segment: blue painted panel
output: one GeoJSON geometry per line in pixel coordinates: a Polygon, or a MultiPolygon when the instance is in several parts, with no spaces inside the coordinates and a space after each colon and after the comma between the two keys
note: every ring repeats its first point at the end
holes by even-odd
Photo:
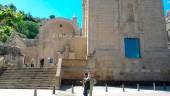
{"type": "Polygon", "coordinates": [[[133,59],[137,58],[141,58],[140,49],[140,40],[137,38],[126,38],[124,39],[125,47],[125,56],[128,58],[135,58],[133,59]]]}

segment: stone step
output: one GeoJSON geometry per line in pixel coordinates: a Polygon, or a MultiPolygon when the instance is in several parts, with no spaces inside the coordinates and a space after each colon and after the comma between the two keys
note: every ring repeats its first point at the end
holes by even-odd
{"type": "Polygon", "coordinates": [[[37,71],[39,70],[35,71],[25,70],[20,71],[22,70],[19,71],[15,70],[17,71],[13,70],[15,71],[5,71],[6,73],[17,72],[15,73],[22,72],[26,72],[24,73],[29,72],[35,72],[33,73],[40,72],[46,73],[50,72],[48,73],[52,72],[52,73],[56,71],[50,71],[52,70],[48,71],[37,71]]]}
{"type": "Polygon", "coordinates": [[[0,80],[0,84],[2,81],[3,83],[8,82],[36,82],[34,81],[43,82],[55,82],[57,80],[55,79],[49,79],[51,80],[47,79],[28,79],[30,80],[24,79],[19,80],[17,79],[5,79],[7,80],[3,79],[5,80],[0,80]]]}
{"type": "Polygon", "coordinates": [[[14,78],[8,77],[10,78],[0,78],[0,82],[2,80],[19,80],[17,81],[22,80],[50,80],[48,81],[53,80],[59,79],[56,77],[44,78],[39,77],[35,78],[27,78],[29,77],[25,78],[20,78],[18,77],[14,78]]]}
{"type": "Polygon", "coordinates": [[[33,85],[29,84],[2,84],[0,88],[1,89],[5,87],[8,88],[13,88],[17,89],[18,88],[28,89],[33,88],[53,88],[55,86],[59,86],[57,85],[48,85],[50,84],[46,85],[48,84],[44,85],[40,84],[42,85],[37,85],[33,84],[35,85],[31,84],[33,85]]]}
{"type": "MultiPolygon", "coordinates": [[[[36,89],[34,88],[39,89],[53,89],[53,86],[26,86],[28,87],[22,86],[0,86],[0,89],[36,89]]],[[[59,89],[59,87],[55,88],[58,89],[59,89]]]]}
{"type": "Polygon", "coordinates": [[[29,69],[31,70],[25,69],[27,70],[6,70],[6,72],[22,72],[20,71],[28,72],[26,71],[35,72],[50,72],[51,71],[52,72],[57,70],[52,70],[50,69],[46,70],[42,70],[36,69],[38,70],[33,70],[29,69]]]}
{"type": "Polygon", "coordinates": [[[20,80],[21,78],[25,79],[23,78],[30,78],[30,79],[34,78],[32,79],[37,78],[45,78],[43,79],[53,77],[55,78],[55,75],[50,75],[52,76],[48,75],[50,76],[42,76],[38,75],[40,76],[35,75],[34,77],[34,75],[30,76],[27,76],[23,75],[25,76],[21,75],[12,75],[14,76],[10,75],[11,76],[8,75],[6,76],[1,76],[0,79],[3,78],[12,78],[16,79],[14,78],[18,79],[20,76],[20,80]]]}
{"type": "Polygon", "coordinates": [[[6,84],[1,84],[1,86],[25,86],[26,89],[28,86],[36,87],[35,86],[41,87],[39,86],[45,87],[45,86],[49,87],[50,86],[55,86],[55,84],[45,83],[47,84],[41,84],[43,83],[39,84],[37,84],[33,83],[35,84],[24,83],[20,84],[16,83],[8,83],[10,84],[4,83],[6,84]]]}
{"type": "Polygon", "coordinates": [[[59,78],[55,77],[56,73],[56,69],[54,68],[44,68],[46,69],[38,68],[21,68],[23,69],[19,68],[8,68],[2,72],[0,78],[0,89],[5,88],[15,88],[30,89],[35,88],[46,89],[53,88],[54,84],[56,86],[59,86],[59,78]]]}
{"type": "Polygon", "coordinates": [[[30,71],[24,70],[26,71],[23,70],[21,71],[5,71],[1,73],[11,74],[10,73],[14,74],[17,73],[29,73],[27,74],[32,73],[50,73],[48,74],[52,73],[56,73],[56,69],[55,71],[30,71]]]}
{"type": "Polygon", "coordinates": [[[24,70],[26,71],[23,70],[21,71],[5,71],[5,73],[12,73],[10,72],[19,73],[24,72],[25,73],[29,72],[30,73],[36,73],[40,72],[45,73],[53,73],[57,71],[32,71],[24,70]]]}
{"type": "Polygon", "coordinates": [[[36,74],[38,73],[27,74],[21,73],[23,74],[4,74],[0,76],[0,77],[7,76],[14,76],[12,77],[19,76],[24,76],[22,77],[26,76],[29,77],[30,75],[30,77],[34,76],[38,76],[41,77],[42,75],[42,77],[46,76],[47,77],[51,76],[55,76],[56,73],[50,74],[42,74],[40,73],[36,74]]]}
{"type": "Polygon", "coordinates": [[[1,76],[0,79],[2,78],[9,79],[20,79],[18,78],[23,79],[21,78],[26,79],[30,79],[28,78],[32,79],[37,78],[42,78],[43,79],[48,78],[53,79],[51,77],[55,78],[55,75],[47,76],[28,76],[16,75],[18,76],[14,75],[16,76],[1,76]]]}
{"type": "Polygon", "coordinates": [[[55,74],[57,72],[13,72],[7,73],[5,72],[2,74],[6,75],[10,75],[17,74],[15,75],[19,74],[23,75],[22,74],[24,75],[35,74],[41,74],[39,75],[44,74],[55,74]]]}
{"type": "Polygon", "coordinates": [[[53,72],[57,70],[49,70],[51,69],[47,70],[42,70],[36,69],[38,70],[6,70],[6,72],[53,72]]]}
{"type": "Polygon", "coordinates": [[[49,78],[45,77],[47,78],[43,77],[35,77],[31,78],[27,77],[23,78],[15,77],[16,78],[9,77],[5,77],[7,78],[0,78],[0,82],[2,80],[19,80],[17,81],[22,80],[54,80],[58,78],[56,77],[47,77],[49,78]]]}
{"type": "Polygon", "coordinates": [[[56,82],[34,82],[36,81],[29,83],[31,82],[0,82],[0,85],[34,85],[32,86],[37,85],[35,86],[39,85],[46,86],[57,85],[59,85],[54,83],[56,82]]]}
{"type": "Polygon", "coordinates": [[[0,80],[0,84],[2,81],[2,83],[7,82],[19,82],[17,83],[24,82],[29,82],[30,84],[31,80],[33,82],[37,82],[35,81],[40,82],[55,82],[57,80],[51,79],[50,81],[48,80],[41,80],[43,79],[39,80],[41,79],[28,80],[20,80],[16,81],[18,80],[14,80],[10,79],[12,80],[0,80]]]}
{"type": "Polygon", "coordinates": [[[35,76],[29,77],[31,76],[27,77],[29,76],[21,76],[23,77],[17,76],[2,76],[1,78],[0,76],[0,80],[7,79],[52,79],[56,77],[52,76],[35,76]]]}
{"type": "Polygon", "coordinates": [[[7,78],[0,78],[0,81],[9,80],[19,80],[17,81],[24,80],[45,80],[43,81],[47,80],[51,81],[49,80],[55,80],[59,78],[55,77],[43,78],[39,77],[35,78],[28,78],[30,77],[20,78],[19,77],[13,78],[9,77],[7,78]]]}
{"type": "Polygon", "coordinates": [[[1,82],[0,85],[15,85],[13,84],[18,85],[25,85],[23,84],[32,85],[58,85],[53,83],[55,82],[37,82],[39,81],[35,82],[36,81],[29,83],[31,82],[1,82]]]}
{"type": "Polygon", "coordinates": [[[37,86],[38,85],[45,86],[58,85],[53,83],[55,82],[31,82],[33,83],[27,82],[19,82],[21,83],[17,82],[6,82],[4,83],[0,83],[0,85],[22,85],[20,86],[25,85],[34,85],[32,86],[36,85],[37,86]]]}
{"type": "Polygon", "coordinates": [[[22,80],[15,79],[11,80],[13,79],[5,79],[7,80],[3,79],[5,80],[0,80],[0,84],[2,81],[2,83],[9,82],[19,82],[17,83],[27,82],[31,83],[32,82],[55,82],[59,80],[57,79],[29,79],[31,80],[21,79],[22,80]]]}
{"type": "Polygon", "coordinates": [[[51,69],[55,70],[57,68],[21,68],[13,67],[11,68],[5,68],[10,70],[12,69],[13,70],[46,70],[51,69]]]}
{"type": "Polygon", "coordinates": [[[8,83],[13,82],[15,83],[16,82],[20,83],[25,82],[30,82],[28,83],[33,82],[39,82],[37,83],[46,82],[56,82],[58,80],[56,79],[49,79],[51,80],[47,79],[46,80],[42,79],[35,79],[29,80],[23,79],[19,80],[15,79],[11,80],[13,79],[9,79],[5,80],[0,80],[0,83],[6,83],[10,82],[8,83]]]}
{"type": "Polygon", "coordinates": [[[30,72],[47,72],[51,71],[52,72],[57,70],[55,69],[45,69],[47,70],[39,69],[9,69],[5,71],[8,72],[23,72],[21,71],[25,72],[29,71],[30,72]]]}
{"type": "Polygon", "coordinates": [[[55,76],[55,74],[40,74],[42,75],[38,74],[29,74],[25,75],[21,74],[17,74],[11,75],[13,74],[9,75],[4,75],[6,74],[2,75],[1,74],[0,79],[2,77],[6,77],[4,76],[9,77],[9,76],[12,77],[18,77],[16,76],[25,77],[48,77],[55,76]]]}
{"type": "Polygon", "coordinates": [[[11,77],[20,76],[24,76],[22,77],[26,76],[29,77],[30,75],[30,77],[34,76],[38,76],[40,77],[43,76],[41,77],[45,76],[47,77],[51,76],[55,76],[55,73],[51,74],[40,74],[42,73],[38,74],[40,73],[36,74],[38,73],[30,74],[23,74],[25,73],[19,74],[14,74],[10,73],[12,74],[4,74],[0,76],[0,77],[7,76],[13,76],[11,77]]]}

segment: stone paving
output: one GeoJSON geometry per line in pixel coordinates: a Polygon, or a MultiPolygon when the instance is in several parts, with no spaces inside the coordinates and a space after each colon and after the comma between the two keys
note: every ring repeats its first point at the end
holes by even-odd
{"type": "MultiPolygon", "coordinates": [[[[126,88],[124,93],[123,91],[122,93],[122,88],[118,87],[108,87],[108,92],[105,92],[105,87],[99,86],[95,87],[94,86],[93,96],[170,96],[170,91],[162,91],[156,90],[158,91],[149,90],[145,90],[143,89],[139,91],[136,90],[138,89],[134,89],[126,88]]],[[[63,90],[56,90],[56,94],[52,94],[52,90],[44,89],[37,89],[37,96],[84,96],[82,95],[83,89],[81,86],[77,86],[75,87],[74,88],[74,94],[71,93],[72,91],[71,87],[66,87],[61,89],[63,90]]],[[[0,89],[0,96],[35,96],[34,93],[34,89],[0,89]]]]}
{"type": "MultiPolygon", "coordinates": [[[[125,88],[125,92],[122,91],[122,88],[118,87],[108,87],[108,92],[105,92],[105,87],[94,87],[93,94],[93,96],[170,96],[170,92],[166,91],[160,91],[156,90],[158,91],[148,90],[143,90],[137,91],[137,89],[135,89],[125,88]]],[[[74,88],[75,92],[75,96],[83,96],[82,94],[83,88],[79,86],[78,86],[74,88]]],[[[71,89],[69,89],[65,91],[71,92],[71,89]]]]}

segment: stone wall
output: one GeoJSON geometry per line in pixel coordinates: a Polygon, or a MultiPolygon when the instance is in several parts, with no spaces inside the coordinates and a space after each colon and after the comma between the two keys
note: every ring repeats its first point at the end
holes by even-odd
{"type": "Polygon", "coordinates": [[[88,13],[88,18],[85,17],[84,23],[87,24],[87,28],[88,28],[87,32],[88,36],[87,37],[87,41],[88,45],[87,50],[88,55],[93,53],[95,51],[94,55],[96,59],[96,78],[103,80],[162,80],[170,80],[166,73],[168,71],[170,66],[169,61],[170,53],[167,46],[167,35],[165,31],[165,24],[163,16],[162,0],[106,0],[108,1],[102,0],[83,0],[89,2],[86,9],[88,13]],[[141,58],[137,59],[130,59],[125,57],[125,53],[124,38],[139,38],[140,42],[141,58]],[[166,70],[166,72],[160,70],[166,70]]]}
{"type": "Polygon", "coordinates": [[[80,29],[77,24],[76,17],[74,17],[73,20],[63,19],[65,18],[60,18],[52,19],[47,21],[40,27],[39,31],[38,38],[34,40],[25,40],[27,47],[25,51],[26,53],[25,62],[26,64],[30,64],[33,63],[36,67],[40,67],[40,62],[43,58],[44,60],[44,66],[42,67],[52,67],[56,66],[57,62],[58,62],[58,58],[62,57],[64,59],[85,59],[86,57],[87,50],[86,49],[86,38],[82,36],[80,36],[80,29]],[[50,64],[49,62],[50,58],[52,62],[50,64]]]}
{"type": "Polygon", "coordinates": [[[24,58],[22,57],[24,57],[23,53],[22,53],[20,48],[8,45],[4,44],[2,45],[0,45],[0,55],[4,57],[4,60],[9,64],[11,64],[19,67],[23,66],[24,60],[23,62],[24,58]]]}
{"type": "Polygon", "coordinates": [[[84,72],[87,72],[88,71],[87,66],[87,60],[83,59],[74,59],[70,60],[68,59],[64,59],[62,63],[62,79],[82,79],[83,77],[84,72]]]}

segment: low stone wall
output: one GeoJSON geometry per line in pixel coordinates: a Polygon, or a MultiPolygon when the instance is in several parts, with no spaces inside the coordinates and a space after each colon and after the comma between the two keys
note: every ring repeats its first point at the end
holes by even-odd
{"type": "Polygon", "coordinates": [[[83,77],[83,73],[87,71],[87,61],[83,59],[79,59],[69,60],[64,59],[66,60],[63,60],[62,65],[62,79],[82,79],[83,77]]]}
{"type": "Polygon", "coordinates": [[[1,45],[0,43],[0,55],[6,55],[10,54],[15,55],[23,55],[20,49],[16,47],[5,45],[1,45]]]}
{"type": "Polygon", "coordinates": [[[87,66],[87,60],[83,59],[64,59],[63,58],[62,67],[66,68],[68,67],[71,68],[69,67],[79,68],[83,68],[87,66]]]}

